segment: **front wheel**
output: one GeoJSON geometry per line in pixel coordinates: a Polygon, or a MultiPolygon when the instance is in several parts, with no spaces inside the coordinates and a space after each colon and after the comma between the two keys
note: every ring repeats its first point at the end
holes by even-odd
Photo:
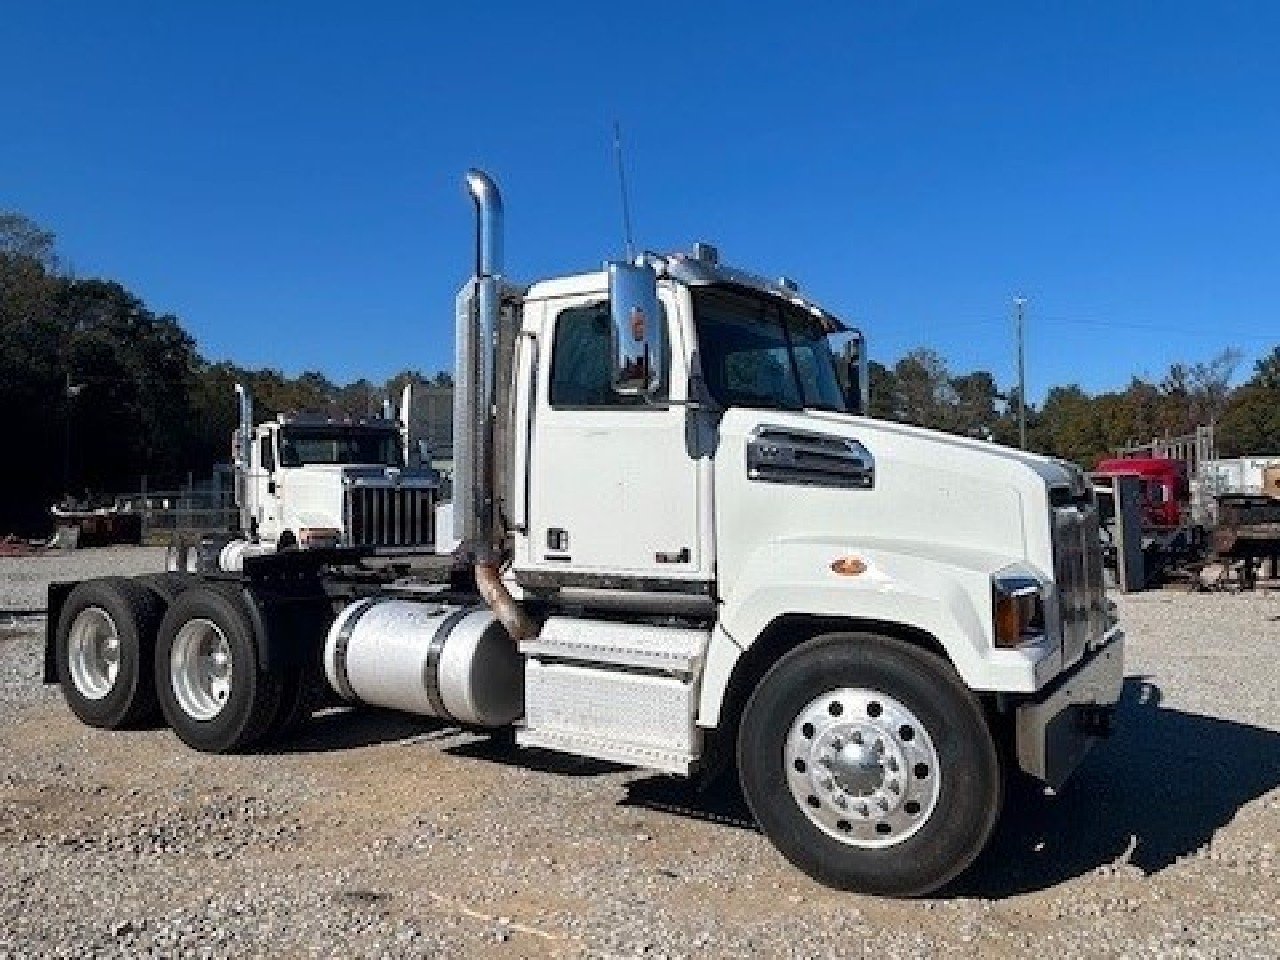
{"type": "Polygon", "coordinates": [[[744,795],[761,828],[786,858],[817,881],[836,888],[888,896],[920,896],[940,888],[969,866],[985,846],[997,819],[1002,796],[1002,779],[997,750],[980,704],[948,663],[929,651],[890,637],[852,633],[821,636],[789,652],[765,675],[747,703],[739,732],[738,759],[744,795]]]}

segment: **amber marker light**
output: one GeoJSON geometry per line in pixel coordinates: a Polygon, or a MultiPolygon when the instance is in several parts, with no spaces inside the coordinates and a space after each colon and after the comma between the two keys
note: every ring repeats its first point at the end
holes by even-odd
{"type": "Polygon", "coordinates": [[[841,556],[830,564],[830,569],[835,573],[842,576],[857,576],[867,571],[867,565],[859,556],[841,556]]]}

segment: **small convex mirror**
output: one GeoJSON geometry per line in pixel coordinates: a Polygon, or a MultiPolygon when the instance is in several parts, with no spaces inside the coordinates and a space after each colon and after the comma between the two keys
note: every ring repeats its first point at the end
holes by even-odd
{"type": "Polygon", "coordinates": [[[617,393],[625,395],[646,395],[656,390],[662,380],[663,349],[662,344],[663,330],[657,292],[657,275],[651,266],[611,261],[608,266],[611,321],[612,386],[617,393]]]}

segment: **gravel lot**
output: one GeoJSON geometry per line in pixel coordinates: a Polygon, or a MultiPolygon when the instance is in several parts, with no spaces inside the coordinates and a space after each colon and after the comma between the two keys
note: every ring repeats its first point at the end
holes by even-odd
{"type": "Polygon", "coordinates": [[[55,550],[29,557],[0,557],[0,618],[8,611],[18,609],[43,609],[46,602],[46,586],[51,581],[71,581],[103,576],[127,576],[164,570],[164,547],[115,547],[67,551],[55,550]]]}
{"type": "MultiPolygon", "coordinates": [[[[164,730],[111,734],[79,726],[54,691],[38,686],[40,636],[32,626],[0,630],[0,956],[670,957],[717,956],[1067,956],[1274,957],[1280,954],[1280,596],[1153,593],[1119,600],[1129,639],[1129,674],[1118,735],[1093,754],[1060,797],[1016,791],[991,854],[954,891],[926,901],[897,902],[833,893],[811,883],[780,860],[731,796],[700,796],[680,781],[500,745],[431,724],[373,712],[323,716],[300,738],[271,756],[209,757],[191,752],[164,730]]],[[[0,562],[4,605],[42,605],[42,580],[158,567],[158,551],[112,550],[0,562]]]]}

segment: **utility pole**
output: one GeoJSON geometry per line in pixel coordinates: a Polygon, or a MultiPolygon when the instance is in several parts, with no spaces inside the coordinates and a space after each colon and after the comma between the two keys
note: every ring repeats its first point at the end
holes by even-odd
{"type": "Polygon", "coordinates": [[[1027,446],[1025,387],[1024,309],[1026,302],[1025,298],[1017,297],[1015,301],[1018,389],[1018,412],[1020,448],[1025,450],[1027,446]]]}

